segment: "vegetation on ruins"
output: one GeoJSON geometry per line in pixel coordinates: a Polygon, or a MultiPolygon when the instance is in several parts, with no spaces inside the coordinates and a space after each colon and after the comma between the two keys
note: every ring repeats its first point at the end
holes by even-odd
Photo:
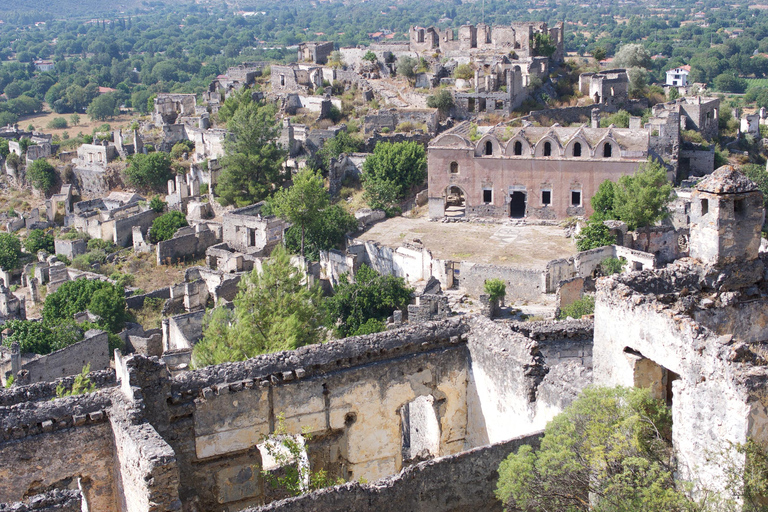
{"type": "Polygon", "coordinates": [[[146,154],[136,154],[131,156],[128,167],[124,170],[126,181],[128,184],[139,189],[146,190],[162,190],[166,187],[168,180],[172,178],[171,167],[172,163],[170,157],[167,153],[159,152],[153,152],[146,154]]]}
{"type": "Polygon", "coordinates": [[[215,309],[205,322],[203,339],[194,346],[192,357],[194,367],[200,367],[230,361],[240,361],[260,354],[284,350],[291,350],[307,344],[317,343],[320,338],[319,327],[323,324],[322,293],[318,286],[307,287],[303,273],[291,263],[289,254],[281,247],[277,247],[269,258],[263,262],[261,274],[255,269],[241,279],[233,310],[222,307],[215,309]]]}
{"type": "Polygon", "coordinates": [[[408,56],[403,56],[398,59],[396,66],[397,75],[405,78],[410,81],[414,79],[416,75],[416,68],[419,64],[418,59],[408,56]]]}
{"type": "Polygon", "coordinates": [[[561,320],[569,318],[579,319],[584,316],[593,314],[595,307],[595,298],[591,295],[584,295],[584,296],[570,304],[560,309],[557,318],[561,320]]]}
{"type": "Polygon", "coordinates": [[[97,323],[102,328],[113,333],[117,333],[121,331],[126,320],[126,305],[123,290],[107,281],[85,279],[81,278],[63,283],[57,290],[46,297],[42,312],[43,321],[49,325],[55,325],[59,322],[71,321],[75,314],[88,310],[101,318],[97,323]]]}
{"type": "Polygon", "coordinates": [[[594,213],[576,238],[578,250],[582,251],[596,248],[615,243],[615,239],[602,221],[609,220],[619,220],[625,222],[630,230],[652,225],[669,215],[667,207],[672,197],[672,187],[667,178],[664,165],[649,158],[649,161],[641,166],[635,174],[622,176],[617,183],[607,180],[601,183],[591,201],[594,213]]]}
{"type": "Polygon", "coordinates": [[[271,212],[292,223],[291,227],[286,231],[284,240],[287,250],[318,261],[320,251],[336,248],[342,244],[347,233],[357,228],[357,220],[340,205],[331,205],[321,177],[316,171],[306,169],[299,172],[293,179],[293,185],[289,188],[278,191],[269,201],[264,209],[264,213],[271,212]]]}
{"type": "Polygon", "coordinates": [[[427,106],[431,108],[437,108],[442,115],[447,115],[454,106],[453,94],[447,89],[441,89],[433,95],[427,96],[427,106]]]}
{"type": "Polygon", "coordinates": [[[181,159],[184,153],[191,154],[195,146],[193,141],[187,140],[183,140],[174,144],[170,152],[171,158],[176,160],[181,159]]]}
{"type": "Polygon", "coordinates": [[[71,389],[66,388],[63,383],[58,384],[56,388],[56,398],[60,398],[68,396],[73,396],[83,394],[90,393],[96,390],[96,385],[92,383],[89,376],[90,370],[90,362],[82,368],[81,373],[75,376],[71,389]]]}
{"type": "Polygon", "coordinates": [[[56,172],[54,167],[46,160],[41,158],[34,161],[26,170],[26,177],[28,182],[35,188],[47,194],[56,182],[56,172]]]}
{"type": "Polygon", "coordinates": [[[171,239],[177,230],[188,225],[186,217],[181,211],[170,211],[156,218],[153,222],[149,232],[150,242],[155,243],[171,239]]]}
{"type": "MultiPolygon", "coordinates": [[[[358,223],[354,216],[349,213],[339,204],[333,204],[318,213],[307,226],[304,250],[305,256],[313,261],[319,261],[319,252],[341,247],[347,234],[358,229],[358,223]]],[[[285,246],[290,252],[300,253],[301,236],[299,227],[293,225],[286,231],[284,239],[285,246]]]]}
{"type": "Polygon", "coordinates": [[[607,276],[615,274],[622,272],[624,267],[627,263],[626,258],[622,257],[616,258],[610,257],[602,260],[600,264],[600,271],[602,275],[607,276]]]}
{"type": "Polygon", "coordinates": [[[610,204],[612,195],[612,203],[606,212],[607,218],[613,218],[625,222],[630,230],[652,225],[668,216],[667,206],[672,198],[672,186],[669,182],[666,175],[666,169],[662,163],[650,159],[647,163],[641,165],[638,171],[633,175],[622,176],[616,185],[603,189],[607,196],[598,200],[602,204],[610,204]]]}
{"type": "Polygon", "coordinates": [[[579,251],[585,251],[609,245],[616,244],[616,238],[610,232],[609,228],[603,224],[602,220],[594,220],[590,219],[582,228],[579,234],[576,235],[576,246],[579,251]]]}
{"type": "Polygon", "coordinates": [[[305,240],[306,232],[309,226],[318,219],[319,215],[331,204],[321,176],[316,171],[309,169],[304,169],[295,176],[291,187],[277,191],[272,199],[272,208],[275,214],[297,227],[300,232],[300,241],[299,254],[304,257],[305,240]]]}
{"type": "Polygon", "coordinates": [[[4,329],[10,329],[10,334],[3,337],[3,345],[7,347],[11,346],[13,342],[19,342],[21,353],[31,353],[44,355],[68,346],[82,339],[82,333],[70,322],[59,323],[52,326],[44,322],[25,320],[9,320],[4,323],[4,329]]]}
{"type": "Polygon", "coordinates": [[[426,152],[422,145],[414,141],[394,143],[378,143],[363,165],[363,174],[364,196],[370,207],[376,209],[384,209],[389,215],[395,211],[399,203],[413,188],[422,184],[426,178],[427,172],[426,152]]]}
{"type": "Polygon", "coordinates": [[[0,158],[4,158],[8,156],[10,152],[8,139],[0,138],[0,158]]]}
{"type": "Polygon", "coordinates": [[[227,128],[233,135],[233,139],[228,140],[225,146],[227,154],[221,159],[222,171],[215,189],[221,203],[245,206],[265,199],[289,178],[282,166],[286,153],[276,142],[280,129],[275,117],[276,109],[275,105],[248,101],[241,101],[227,122],[227,128]]]}
{"type": "Polygon", "coordinates": [[[149,207],[157,213],[163,213],[166,207],[166,203],[162,200],[160,196],[154,196],[149,203],[149,207]]]}
{"type": "Polygon", "coordinates": [[[500,301],[505,297],[506,293],[506,286],[503,280],[496,278],[492,278],[494,279],[489,279],[484,282],[484,292],[489,295],[489,300],[492,302],[500,301]]]}
{"type": "Polygon", "coordinates": [[[404,279],[389,275],[381,275],[363,263],[354,276],[354,281],[351,281],[349,275],[343,274],[334,290],[334,295],[325,300],[329,320],[332,324],[338,337],[344,337],[382,331],[386,329],[386,320],[396,309],[405,309],[410,301],[413,290],[406,285],[404,279]]]}
{"type": "Polygon", "coordinates": [[[0,233],[0,267],[4,270],[12,270],[18,267],[19,262],[19,258],[21,255],[21,243],[18,237],[11,233],[0,233]]]}
{"type": "Polygon", "coordinates": [[[267,483],[275,489],[286,492],[289,496],[296,496],[323,488],[346,483],[341,477],[331,478],[325,470],[311,470],[305,447],[306,442],[312,440],[312,435],[306,427],[302,429],[301,434],[295,435],[289,434],[285,426],[285,416],[283,412],[276,416],[277,422],[273,433],[263,436],[261,444],[266,452],[274,461],[276,471],[270,470],[262,470],[261,473],[267,483]]]}
{"type": "Polygon", "coordinates": [[[500,464],[497,495],[508,509],[528,511],[561,510],[565,511],[594,510],[608,511],[623,510],[667,511],[688,509],[689,501],[683,490],[678,487],[673,477],[675,470],[671,441],[672,427],[671,410],[660,400],[652,398],[649,390],[636,388],[593,388],[584,389],[583,394],[547,425],[539,452],[528,446],[521,447],[500,464]]]}
{"type": "Polygon", "coordinates": [[[533,41],[533,49],[536,55],[541,56],[551,57],[556,51],[556,47],[551,36],[548,34],[539,33],[535,33],[533,41]]]}
{"type": "Polygon", "coordinates": [[[53,235],[40,229],[32,229],[29,233],[24,242],[24,247],[27,252],[34,254],[41,250],[45,251],[49,254],[54,254],[54,239],[53,235]]]}
{"type": "Polygon", "coordinates": [[[361,144],[359,140],[351,136],[346,130],[342,130],[332,138],[324,142],[323,146],[317,154],[316,158],[323,169],[328,170],[330,166],[330,160],[337,157],[343,153],[350,154],[358,151],[361,144]]]}

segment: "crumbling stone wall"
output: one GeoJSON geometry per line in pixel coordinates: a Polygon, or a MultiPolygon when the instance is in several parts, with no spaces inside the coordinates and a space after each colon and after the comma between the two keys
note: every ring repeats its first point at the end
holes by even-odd
{"type": "Polygon", "coordinates": [[[524,444],[537,448],[541,437],[540,432],[530,435],[417,464],[392,477],[373,483],[363,484],[356,482],[321,490],[299,497],[271,503],[267,506],[247,509],[242,512],[307,512],[319,510],[326,512],[367,512],[373,510],[384,512],[400,512],[406,510],[418,510],[422,512],[471,512],[480,510],[492,512],[501,512],[502,506],[494,495],[496,479],[487,476],[494,475],[501,461],[524,444]]]}
{"type": "Polygon", "coordinates": [[[176,262],[178,259],[203,255],[208,247],[221,242],[221,237],[217,235],[216,231],[210,230],[204,225],[199,225],[191,230],[194,231],[180,236],[175,236],[168,240],[159,242],[156,249],[157,263],[159,265],[176,262]]]}
{"type": "Polygon", "coordinates": [[[6,504],[0,504],[0,512],[82,512],[83,508],[82,496],[79,490],[63,490],[55,489],[46,493],[33,496],[21,502],[6,504]]]}
{"type": "Polygon", "coordinates": [[[512,323],[494,322],[479,316],[472,319],[468,340],[468,346],[471,362],[467,396],[469,446],[475,446],[507,440],[519,435],[526,435],[543,428],[550,419],[560,412],[592,381],[591,347],[592,343],[592,323],[588,321],[538,322],[512,323]]]}
{"type": "Polygon", "coordinates": [[[20,383],[28,384],[52,381],[62,377],[79,374],[86,365],[90,364],[91,370],[96,371],[108,369],[110,357],[107,333],[102,331],[91,330],[85,334],[85,339],[81,341],[23,364],[21,368],[25,371],[23,379],[18,378],[20,383]]]}
{"type": "Polygon", "coordinates": [[[78,396],[37,403],[31,408],[27,403],[0,408],[0,502],[15,502],[48,489],[77,487],[79,482],[84,498],[91,510],[110,512],[119,510],[116,505],[118,500],[113,473],[114,450],[112,434],[105,412],[110,403],[109,392],[105,390],[78,396]]]}
{"type": "Polygon", "coordinates": [[[463,261],[460,268],[459,286],[466,293],[478,297],[482,292],[485,281],[491,279],[500,279],[505,282],[507,297],[510,301],[514,299],[525,300],[537,300],[546,290],[546,271],[539,269],[524,269],[505,266],[475,263],[463,261]]]}

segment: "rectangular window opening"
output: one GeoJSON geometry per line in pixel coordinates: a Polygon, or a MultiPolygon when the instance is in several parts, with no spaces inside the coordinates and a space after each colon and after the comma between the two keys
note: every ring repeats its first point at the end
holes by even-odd
{"type": "Polygon", "coordinates": [[[708,199],[702,199],[701,202],[701,212],[702,216],[707,215],[708,213],[708,199]]]}
{"type": "Polygon", "coordinates": [[[734,201],[734,213],[737,219],[743,219],[745,215],[746,210],[745,205],[745,199],[738,199],[734,201]]]}
{"type": "Polygon", "coordinates": [[[581,191],[571,191],[571,206],[572,206],[576,207],[581,206],[581,191]]]}
{"type": "Polygon", "coordinates": [[[492,202],[492,190],[488,189],[483,189],[483,203],[488,204],[492,202]]]}
{"type": "Polygon", "coordinates": [[[551,204],[551,190],[543,190],[542,193],[542,205],[546,206],[551,204]]]}

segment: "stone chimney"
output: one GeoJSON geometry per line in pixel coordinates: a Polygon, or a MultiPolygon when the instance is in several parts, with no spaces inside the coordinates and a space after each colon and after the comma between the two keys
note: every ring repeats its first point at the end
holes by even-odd
{"type": "Polygon", "coordinates": [[[16,376],[21,369],[21,361],[20,346],[18,342],[14,341],[11,346],[11,375],[16,376]]]}
{"type": "Polygon", "coordinates": [[[600,110],[596,108],[591,110],[591,127],[594,128],[599,128],[600,126],[600,110]]]}

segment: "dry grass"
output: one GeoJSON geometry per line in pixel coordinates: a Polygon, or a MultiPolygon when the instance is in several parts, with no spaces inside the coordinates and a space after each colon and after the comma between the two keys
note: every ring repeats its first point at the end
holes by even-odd
{"type": "Polygon", "coordinates": [[[204,265],[204,258],[189,260],[170,265],[157,266],[155,253],[135,253],[129,251],[128,257],[112,265],[103,265],[100,272],[108,276],[115,272],[122,272],[133,276],[133,286],[147,292],[173,285],[183,281],[185,270],[192,266],[204,265]]]}
{"type": "Polygon", "coordinates": [[[163,299],[145,299],[144,306],[139,309],[129,309],[129,312],[133,314],[136,323],[138,323],[146,329],[156,329],[162,327],[162,311],[165,300],[163,299]]]}
{"type": "Polygon", "coordinates": [[[47,104],[45,103],[43,113],[21,117],[18,123],[21,128],[25,129],[31,124],[39,131],[40,131],[61,137],[66,130],[71,138],[76,136],[78,132],[89,134],[96,128],[106,123],[110,125],[112,129],[121,128],[127,129],[138,116],[131,113],[124,114],[106,121],[93,121],[85,114],[79,114],[80,119],[78,126],[72,126],[70,119],[71,114],[57,114],[51,111],[47,104]],[[56,117],[64,118],[70,126],[63,129],[58,129],[48,128],[48,124],[56,117]]]}
{"type": "MultiPolygon", "coordinates": [[[[7,212],[11,209],[18,213],[31,211],[34,208],[44,208],[44,197],[29,190],[20,190],[7,187],[0,191],[0,212],[7,212]]],[[[40,216],[44,216],[45,213],[43,209],[40,216]]]]}

